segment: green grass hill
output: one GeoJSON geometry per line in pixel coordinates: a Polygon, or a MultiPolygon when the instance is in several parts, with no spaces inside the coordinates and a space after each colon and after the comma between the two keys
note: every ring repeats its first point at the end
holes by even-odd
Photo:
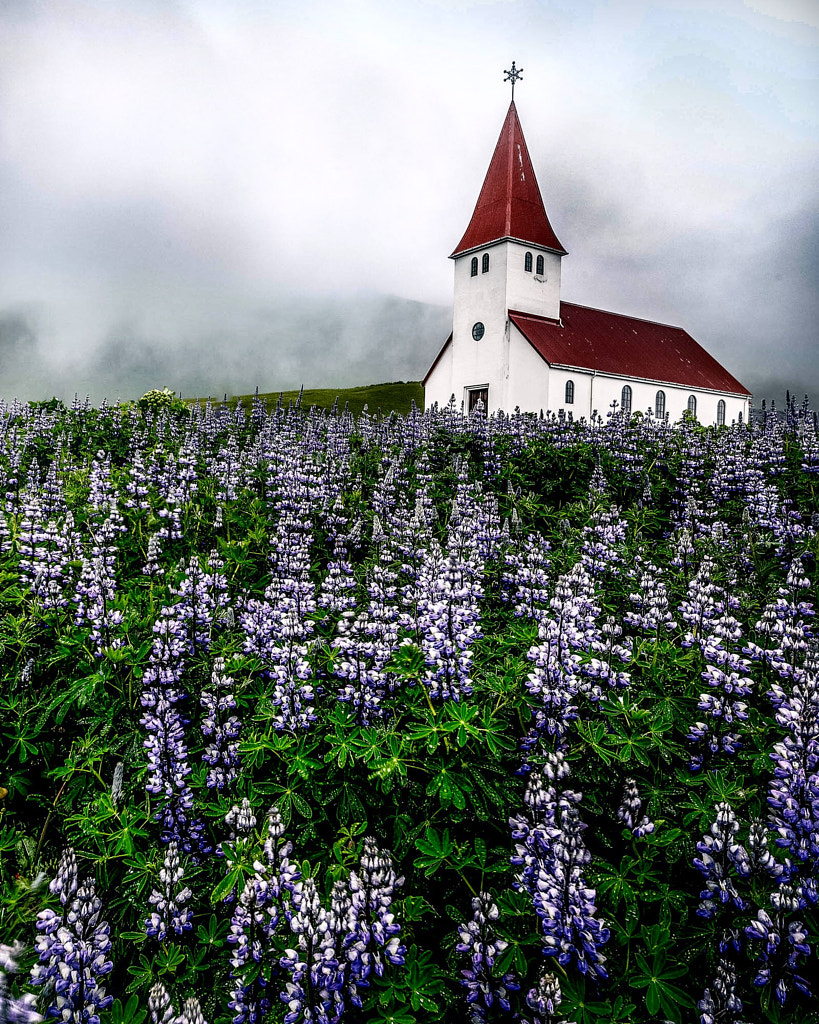
{"type": "MultiPolygon", "coordinates": [[[[424,410],[424,390],[421,382],[406,382],[401,381],[346,388],[304,389],[301,398],[302,406],[307,409],[314,406],[329,410],[337,399],[339,409],[343,409],[346,403],[353,415],[359,416],[366,405],[370,414],[395,412],[404,416],[410,412],[413,401],[419,409],[424,410]]],[[[265,402],[269,410],[280,397],[285,404],[297,401],[300,393],[297,389],[280,392],[259,393],[259,398],[265,402]]],[[[228,404],[233,405],[240,400],[247,406],[254,397],[254,394],[228,397],[228,404]]],[[[201,402],[206,400],[201,398],[190,400],[201,402]]]]}

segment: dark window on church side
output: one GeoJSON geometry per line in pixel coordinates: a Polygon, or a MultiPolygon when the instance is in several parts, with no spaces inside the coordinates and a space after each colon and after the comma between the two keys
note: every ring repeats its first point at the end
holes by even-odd
{"type": "Polygon", "coordinates": [[[726,404],[724,400],[719,400],[717,406],[717,425],[721,426],[725,425],[726,409],[726,404]]]}
{"type": "Polygon", "coordinates": [[[690,395],[688,399],[687,408],[689,413],[694,417],[696,417],[697,411],[697,400],[695,395],[690,395]]]}
{"type": "Polygon", "coordinates": [[[488,388],[471,389],[468,394],[468,411],[470,414],[474,412],[479,402],[482,404],[482,411],[486,414],[488,405],[488,388]]]}
{"type": "Polygon", "coordinates": [[[471,276],[473,277],[478,275],[478,259],[476,256],[471,259],[471,276]]]}
{"type": "Polygon", "coordinates": [[[632,405],[632,388],[628,384],[622,387],[621,396],[621,406],[623,414],[627,416],[631,415],[632,405]]]}
{"type": "Polygon", "coordinates": [[[536,274],[540,276],[544,275],[544,259],[543,255],[538,255],[536,261],[536,274]]]}
{"type": "Polygon", "coordinates": [[[526,252],[524,262],[524,268],[526,273],[531,273],[533,268],[533,258],[531,252],[526,252]]]}
{"type": "Polygon", "coordinates": [[[574,393],[575,389],[573,380],[566,381],[565,392],[565,404],[574,404],[574,393]]]}
{"type": "Polygon", "coordinates": [[[489,270],[489,253],[484,253],[482,259],[482,273],[487,273],[489,270]]]}
{"type": "Polygon", "coordinates": [[[665,414],[666,397],[664,391],[660,390],[656,393],[655,402],[655,414],[658,419],[663,418],[665,414]]]}

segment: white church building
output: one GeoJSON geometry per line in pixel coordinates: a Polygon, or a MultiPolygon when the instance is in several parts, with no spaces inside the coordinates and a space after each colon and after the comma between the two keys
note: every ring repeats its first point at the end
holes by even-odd
{"type": "Polygon", "coordinates": [[[452,397],[471,412],[480,400],[486,411],[549,411],[589,419],[595,411],[604,418],[615,401],[618,410],[647,413],[675,422],[688,410],[706,425],[746,420],[751,393],[682,329],[561,300],[561,261],[567,253],[549,223],[513,99],[508,112],[469,225],[454,252],[454,327],[424,379],[426,406],[445,406],[452,397]]]}

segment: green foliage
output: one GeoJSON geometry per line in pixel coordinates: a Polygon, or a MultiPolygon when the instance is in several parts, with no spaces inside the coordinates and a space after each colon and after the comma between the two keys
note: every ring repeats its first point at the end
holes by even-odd
{"type": "MultiPolygon", "coordinates": [[[[142,416],[123,408],[80,411],[42,402],[35,415],[52,428],[32,431],[19,472],[0,454],[5,488],[19,497],[28,474],[59,466],[65,502],[86,539],[95,525],[88,505],[90,460],[98,450],[109,455],[123,526],[116,552],[118,646],[94,653],[87,626],[76,624],[73,607],[45,610],[20,578],[20,511],[10,517],[11,550],[0,555],[0,940],[33,943],[37,912],[56,903],[45,886],[65,846],[73,845],[84,870],[95,874],[114,942],[109,990],[117,997],[100,1024],[146,1024],[147,992],[160,979],[180,998],[197,993],[210,1021],[226,1021],[231,949],[228,939],[232,901],[262,854],[264,811],[277,804],[297,858],[325,895],[356,866],[366,834],[391,850],[404,883],[395,907],[407,948],[406,966],[373,979],[357,1021],[400,1024],[464,1021],[457,926],[471,915],[471,897],[488,890],[501,910],[497,929],[508,944],[497,965],[521,978],[518,1011],[546,961],[560,974],[565,1015],[581,1024],[695,1020],[695,1005],[718,964],[719,931],[695,914],[703,882],[692,861],[718,801],[730,804],[747,821],[765,816],[771,750],[782,738],[766,694],[773,679],[764,665],[753,665],[754,691],[742,747],[732,759],[719,754],[700,774],[689,771],[688,729],[698,720],[704,662],[698,649],[681,645],[682,628],[638,638],[626,664],[631,685],[586,698],[563,743],[592,858],[585,875],[611,936],[605,948],[610,980],[598,986],[544,958],[542,930],[528,898],[516,889],[509,818],[521,812],[526,780],[520,769],[534,703],[526,685],[538,628],[500,598],[504,565],[488,566],[480,639],[474,643],[474,691],[457,703],[430,700],[423,651],[408,636],[387,667],[395,683],[384,720],[366,723],[334,695],[335,619],[317,612],[309,656],[322,690],[311,730],[296,734],[275,730],[271,677],[257,657],[246,652],[238,616],[245,600],[262,597],[269,582],[270,537],[276,524],[269,488],[270,467],[260,455],[231,500],[220,495],[211,459],[232,440],[246,454],[259,439],[248,412],[252,395],[228,403],[233,415],[214,427],[210,451],[196,455],[197,492],[179,508],[183,536],[163,544],[160,576],[144,575],[148,544],[168,513],[152,487],[145,510],[125,504],[132,446],[142,437],[159,473],[203,412],[166,389],[150,391],[137,403],[142,416]],[[185,859],[186,880],[193,892],[194,930],[163,944],[145,938],[143,924],[162,866],[156,796],[146,794],[142,685],[160,608],[175,603],[185,563],[215,551],[223,562],[234,617],[218,621],[185,670],[189,713],[194,721],[216,657],[224,658],[236,683],[237,713],[242,721],[240,778],[228,794],[208,789],[201,759],[205,742],[192,726],[188,736],[195,807],[219,856],[185,859]],[[616,819],[626,777],[635,780],[657,830],[639,840],[616,819]],[[224,815],[246,796],[260,822],[246,840],[228,840],[224,815]],[[115,799],[110,784],[118,764],[124,764],[124,792],[115,799]]],[[[445,540],[459,465],[495,499],[501,516],[549,542],[551,582],[577,562],[594,507],[619,503],[627,530],[620,554],[630,568],[638,552],[667,569],[672,608],[683,599],[691,573],[671,565],[673,511],[686,434],[703,429],[686,421],[634,475],[622,459],[568,429],[560,442],[534,431],[525,444],[500,437],[493,460],[476,432],[440,429],[425,447],[438,541],[445,540]],[[588,497],[598,454],[609,492],[588,497]],[[640,498],[647,480],[653,499],[640,498]]],[[[281,421],[297,440],[324,422],[308,408],[368,408],[373,420],[354,431],[348,454],[333,467],[343,481],[340,509],[360,524],[361,546],[352,555],[360,601],[373,569],[373,493],[395,451],[383,451],[375,411],[404,413],[423,403],[420,385],[402,383],[344,390],[305,391],[296,411],[297,393],[284,393],[281,421]]],[[[760,528],[750,540],[746,576],[736,583],[745,638],[783,582],[784,562],[771,535],[760,528]]],[[[801,471],[799,439],[788,436],[777,488],[809,520],[819,507],[814,483],[801,471]]],[[[748,1020],[817,1021],[814,1006],[798,998],[784,1011],[751,989],[752,967],[744,962],[748,1020]]],[[[602,610],[622,622],[635,581],[623,571],[601,583],[602,610]]],[[[317,501],[310,579],[323,579],[334,549],[317,501]]],[[[737,552],[701,537],[698,548],[713,557],[718,578],[730,578],[737,552]]],[[[743,508],[726,500],[719,511],[726,524],[741,524],[743,508]]],[[[806,540],[804,563],[816,585],[816,537],[806,540]]],[[[531,765],[541,764],[552,740],[548,737],[524,756],[531,765]]],[[[709,432],[711,459],[725,434],[709,432]]],[[[285,1011],[278,1004],[268,1019],[279,1024],[285,1011]]],[[[817,915],[805,912],[814,942],[817,915]]],[[[279,395],[261,395],[274,408],[279,395]]]]}

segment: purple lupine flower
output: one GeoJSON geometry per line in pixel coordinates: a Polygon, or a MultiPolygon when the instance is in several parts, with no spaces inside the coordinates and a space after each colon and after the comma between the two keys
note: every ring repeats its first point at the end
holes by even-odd
{"type": "Polygon", "coordinates": [[[22,944],[9,945],[0,943],[0,1024],[40,1024],[43,1019],[36,1009],[36,998],[34,994],[27,994],[16,996],[12,995],[9,986],[9,982],[12,976],[18,972],[17,961],[23,950],[22,944]]]}
{"type": "Polygon", "coordinates": [[[343,941],[348,967],[348,988],[351,1004],[361,1008],[360,987],[368,987],[371,974],[382,977],[385,962],[399,966],[404,964],[406,951],[399,938],[400,926],[396,921],[392,903],[395,890],[403,885],[404,879],[396,876],[391,855],[379,849],[374,838],[365,837],[358,872],[352,871],[349,879],[350,903],[346,913],[346,934],[343,941]]]}
{"type": "Polygon", "coordinates": [[[561,737],[577,715],[577,701],[583,690],[592,688],[585,680],[596,674],[603,676],[610,675],[610,666],[600,661],[591,665],[584,679],[584,669],[579,651],[591,649],[604,638],[596,624],[600,609],[594,597],[594,582],[584,566],[580,562],[556,581],[554,597],[549,602],[551,615],[542,617],[538,626],[539,644],[530,648],[526,657],[535,664],[526,681],[527,690],[537,701],[533,714],[536,731],[561,737]]]}
{"type": "Polygon", "coordinates": [[[676,623],[669,609],[667,588],[661,577],[661,569],[649,561],[640,560],[639,568],[635,570],[635,575],[638,580],[637,590],[629,594],[629,599],[635,607],[635,611],[627,612],[624,616],[624,622],[650,633],[660,634],[662,630],[670,631],[676,628],[676,623]]]}
{"type": "Polygon", "coordinates": [[[634,837],[639,839],[655,831],[655,825],[645,814],[640,817],[643,802],[640,796],[636,782],[633,778],[626,778],[623,801],[617,812],[617,819],[622,822],[632,833],[634,837]]]}
{"type": "Polygon", "coordinates": [[[296,885],[293,894],[293,908],[285,911],[290,928],[297,939],[295,948],[288,948],[280,960],[281,966],[291,975],[279,997],[287,1009],[283,1024],[334,1024],[341,1019],[344,1009],[343,994],[344,966],[340,963],[329,913],[322,907],[315,881],[311,876],[296,885]]]}
{"type": "Polygon", "coordinates": [[[264,845],[265,861],[253,861],[254,873],[246,882],[234,909],[227,942],[234,947],[231,957],[231,977],[233,981],[229,1006],[234,1012],[234,1024],[252,1024],[261,1020],[271,1007],[273,998],[272,985],[282,972],[271,941],[282,920],[285,901],[289,901],[301,875],[289,859],[293,844],[283,840],[284,828],[278,808],[274,806],[268,813],[268,835],[264,845]]]}
{"type": "Polygon", "coordinates": [[[257,820],[249,800],[245,796],[242,800],[241,805],[233,805],[224,820],[231,830],[230,836],[231,840],[246,838],[256,826],[257,820]]]}
{"type": "MultiPolygon", "coordinates": [[[[562,995],[558,978],[554,973],[544,968],[536,985],[526,994],[526,1007],[535,1014],[532,1018],[525,1018],[529,1024],[558,1024],[558,1018],[560,1014],[559,1007],[562,1000],[562,995]]],[[[575,1022],[565,1022],[565,1024],[575,1024],[575,1022]]]]}
{"type": "Polygon", "coordinates": [[[608,941],[610,931],[596,918],[595,891],[586,885],[583,868],[592,859],[581,838],[582,826],[577,808],[582,794],[565,789],[559,791],[554,784],[568,777],[570,769],[561,752],[549,753],[542,771],[534,769],[528,777],[524,800],[528,810],[509,821],[513,838],[517,840],[511,862],[521,868],[514,885],[528,893],[540,920],[544,941],[543,955],[557,957],[562,967],[574,962],[581,974],[606,978],[605,957],[599,949],[608,941]]]}
{"type": "Polygon", "coordinates": [[[154,888],[149,898],[149,903],[156,908],[144,922],[146,935],[155,938],[160,942],[165,941],[170,931],[179,936],[192,928],[193,910],[185,905],[193,895],[187,886],[178,888],[184,877],[184,870],[180,862],[177,843],[173,841],[168,845],[160,875],[161,891],[154,888]]]}
{"type": "Polygon", "coordinates": [[[736,994],[737,977],[735,968],[728,961],[720,960],[715,978],[710,987],[705,989],[702,998],[697,1002],[697,1007],[700,1012],[700,1024],[743,1024],[738,1018],[743,1006],[741,999],[736,994]]]}
{"type": "Polygon", "coordinates": [[[234,680],[225,675],[225,658],[216,657],[211,678],[212,689],[203,692],[200,701],[205,713],[201,723],[202,735],[210,740],[202,755],[202,759],[209,767],[206,777],[207,788],[221,790],[233,783],[238,777],[241,760],[238,750],[238,740],[241,730],[241,722],[235,714],[228,714],[237,707],[232,690],[234,680]]]}
{"type": "Polygon", "coordinates": [[[521,545],[515,550],[510,551],[505,555],[502,578],[505,592],[510,602],[514,602],[514,614],[519,617],[527,617],[538,623],[546,617],[549,598],[549,573],[548,575],[550,544],[539,535],[531,534],[525,537],[521,545]]]}
{"type": "Polygon", "coordinates": [[[722,905],[732,904],[740,910],[746,909],[746,903],[737,890],[734,879],[738,876],[746,879],[751,873],[753,865],[745,848],[735,839],[740,827],[734,811],[725,801],[716,805],[716,818],[709,830],[697,844],[700,856],[693,859],[694,866],[704,875],[706,888],[700,892],[701,902],[697,910],[698,916],[711,919],[722,905]]]}
{"type": "Polygon", "coordinates": [[[108,924],[100,919],[102,906],[91,879],[76,885],[76,860],[70,848],[63,854],[57,875],[49,887],[53,894],[59,893],[63,909],[61,916],[50,909],[38,913],[36,946],[40,962],[31,969],[31,980],[36,986],[50,983],[47,1015],[59,1018],[67,1024],[99,1024],[99,1011],[108,1007],[113,1000],[99,982],[114,968],[108,957],[111,947],[108,924]]]}
{"type": "Polygon", "coordinates": [[[472,644],[481,637],[479,600],[483,595],[482,579],[485,566],[477,546],[473,522],[457,508],[452,509],[445,553],[434,543],[430,543],[421,586],[423,594],[418,601],[418,640],[427,667],[424,682],[431,700],[458,700],[472,693],[471,673],[473,661],[472,644]]]}
{"type": "Polygon", "coordinates": [[[180,706],[186,695],[178,686],[190,651],[185,624],[187,610],[174,607],[163,607],[153,627],[154,639],[148,665],[143,676],[144,686],[140,701],[144,710],[140,722],[148,734],[143,744],[148,756],[147,792],[162,797],[164,801],[153,817],[163,823],[162,842],[176,841],[184,852],[210,852],[210,845],[204,837],[204,824],[190,814],[193,804],[193,793],[187,781],[191,771],[185,734],[186,719],[180,706]]]}
{"type": "Polygon", "coordinates": [[[146,563],[142,570],[142,574],[151,577],[157,577],[165,574],[165,569],[159,564],[160,544],[160,540],[157,534],[152,534],[149,538],[146,556],[146,563]]]}
{"type": "Polygon", "coordinates": [[[793,860],[788,877],[801,877],[804,897],[812,903],[817,903],[816,875],[819,864],[819,673],[803,670],[789,695],[780,684],[774,684],[770,692],[777,722],[788,733],[781,742],[776,743],[770,756],[776,766],[769,787],[768,799],[777,845],[786,850],[793,860]]]}
{"type": "Polygon", "coordinates": [[[152,987],[149,994],[149,1011],[151,1019],[151,1024],[206,1024],[199,1002],[196,998],[187,998],[178,1016],[175,1012],[171,998],[164,985],[160,982],[156,982],[152,987]]]}
{"type": "Polygon", "coordinates": [[[592,576],[617,575],[623,559],[620,551],[626,540],[626,524],[621,517],[619,508],[615,506],[610,509],[599,507],[594,509],[589,524],[582,530],[582,563],[592,576]]]}
{"type": "Polygon", "coordinates": [[[497,957],[508,947],[508,943],[497,934],[493,923],[499,919],[499,910],[489,894],[481,893],[472,899],[473,915],[471,921],[461,924],[458,929],[460,941],[456,946],[456,952],[470,954],[471,966],[461,971],[463,976],[461,983],[467,990],[467,1002],[470,1018],[475,1024],[483,1024],[487,1019],[487,1012],[495,1003],[506,1012],[510,1011],[509,993],[519,989],[520,985],[514,973],[508,972],[499,978],[493,977],[493,968],[497,957]]]}
{"type": "Polygon", "coordinates": [[[804,960],[811,955],[807,932],[801,919],[797,919],[793,916],[801,907],[802,901],[794,888],[786,883],[769,897],[774,911],[770,913],[763,909],[758,910],[757,918],[746,927],[745,932],[752,944],[751,950],[757,954],[758,971],[753,984],[760,986],[771,985],[778,1003],[783,1006],[794,988],[805,995],[811,996],[811,983],[802,973],[804,960]],[[761,948],[754,947],[757,942],[763,943],[761,948]]]}

